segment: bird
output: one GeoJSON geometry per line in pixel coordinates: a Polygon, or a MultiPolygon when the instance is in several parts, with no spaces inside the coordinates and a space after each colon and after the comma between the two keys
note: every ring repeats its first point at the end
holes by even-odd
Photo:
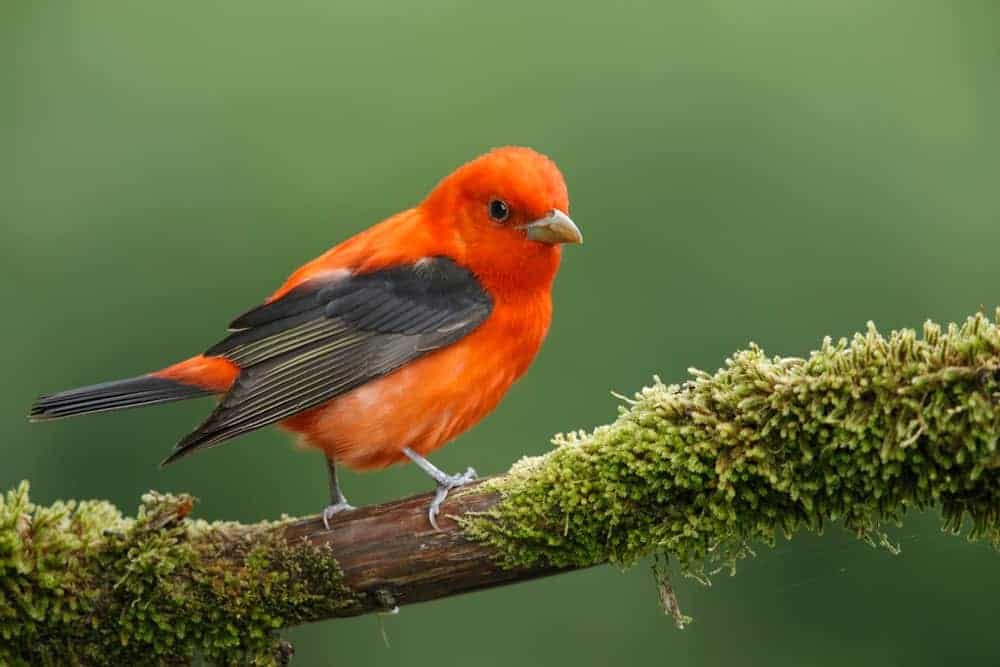
{"type": "Polygon", "coordinates": [[[366,471],[411,461],[435,481],[435,493],[426,513],[432,527],[439,529],[437,518],[448,492],[477,478],[474,468],[449,475],[427,460],[428,454],[456,438],[488,415],[533,362],[551,325],[553,283],[560,264],[562,244],[582,244],[582,233],[569,216],[568,190],[562,174],[552,159],[527,147],[509,146],[494,149],[462,165],[439,182],[421,202],[362,231],[298,268],[262,303],[230,321],[228,336],[196,356],[148,374],[40,396],[28,414],[33,422],[208,396],[218,396],[217,405],[199,426],[179,441],[162,466],[273,424],[297,434],[305,445],[324,452],[331,499],[322,512],[324,524],[341,512],[353,510],[338,484],[337,467],[366,471]]]}

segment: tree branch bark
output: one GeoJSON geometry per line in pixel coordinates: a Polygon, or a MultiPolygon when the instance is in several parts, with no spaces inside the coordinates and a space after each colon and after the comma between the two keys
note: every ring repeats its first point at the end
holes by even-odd
{"type": "Polygon", "coordinates": [[[0,497],[0,639],[15,641],[11,646],[0,640],[0,664],[34,663],[139,664],[155,657],[167,663],[188,661],[200,653],[220,663],[281,663],[289,647],[274,634],[274,629],[334,618],[395,611],[398,607],[550,575],[573,568],[540,564],[505,567],[496,548],[467,536],[460,521],[495,508],[501,497],[487,485],[503,479],[494,476],[451,491],[438,518],[439,530],[432,528],[426,513],[433,494],[423,494],[338,514],[325,527],[321,515],[247,525],[230,522],[210,523],[189,518],[195,499],[186,495],[145,494],[136,519],[127,518],[105,501],[58,502],[47,508],[29,503],[27,482],[0,497]],[[73,610],[59,607],[73,598],[73,610]],[[76,605],[85,599],[85,611],[76,605]]]}
{"type": "MultiPolygon", "coordinates": [[[[148,493],[133,520],[105,501],[59,502],[45,508],[29,502],[27,482],[0,497],[0,664],[138,664],[187,662],[198,656],[224,664],[270,664],[288,656],[276,632],[301,623],[379,611],[608,562],[627,565],[652,554],[668,558],[682,572],[699,575],[752,553],[751,544],[838,522],[872,544],[885,540],[882,522],[900,522],[910,510],[940,508],[946,530],[1000,543],[1000,310],[993,321],[980,313],[945,329],[928,322],[921,337],[909,329],[883,336],[872,326],[849,341],[827,341],[807,359],[768,357],[757,347],[735,353],[715,375],[697,371],[682,385],[655,383],[627,400],[614,423],[556,438],[557,447],[544,456],[522,460],[505,475],[453,490],[443,508],[438,532],[427,521],[428,494],[339,514],[326,529],[319,517],[245,525],[187,519],[193,498],[148,493]]],[[[659,581],[667,610],[681,619],[667,581],[659,581]]]]}
{"type": "Polygon", "coordinates": [[[499,501],[498,493],[482,489],[482,481],[452,491],[444,504],[438,521],[440,530],[434,530],[426,516],[433,494],[424,494],[339,514],[331,519],[328,530],[320,517],[315,516],[295,521],[284,528],[283,537],[294,545],[304,542],[330,551],[342,570],[344,584],[356,594],[359,604],[337,610],[333,616],[350,616],[390,610],[396,607],[542,577],[571,569],[539,565],[505,568],[500,565],[497,549],[469,539],[456,519],[493,508],[499,501]]]}

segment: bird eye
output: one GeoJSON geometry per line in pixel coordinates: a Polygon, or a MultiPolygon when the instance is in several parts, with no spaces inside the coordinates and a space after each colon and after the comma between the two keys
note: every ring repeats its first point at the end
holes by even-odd
{"type": "Polygon", "coordinates": [[[505,221],[510,216],[510,209],[507,203],[499,199],[492,199],[489,204],[489,212],[490,216],[494,221],[501,222],[505,221]]]}

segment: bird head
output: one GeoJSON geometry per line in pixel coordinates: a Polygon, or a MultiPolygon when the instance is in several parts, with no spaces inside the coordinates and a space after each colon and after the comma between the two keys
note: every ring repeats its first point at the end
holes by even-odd
{"type": "Polygon", "coordinates": [[[440,228],[442,234],[454,234],[469,267],[483,278],[492,278],[514,287],[548,286],[558,268],[561,244],[582,242],[582,234],[568,215],[569,202],[566,185],[562,175],[552,160],[528,147],[502,147],[494,150],[462,166],[440,182],[420,206],[430,223],[440,228]]]}

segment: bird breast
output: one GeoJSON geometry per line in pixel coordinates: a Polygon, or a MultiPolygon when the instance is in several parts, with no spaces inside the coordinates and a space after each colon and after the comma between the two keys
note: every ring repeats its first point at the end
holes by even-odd
{"type": "Polygon", "coordinates": [[[498,302],[489,319],[466,337],[447,347],[430,353],[381,378],[369,382],[325,404],[285,421],[283,426],[304,436],[306,444],[323,450],[338,463],[360,470],[384,467],[405,460],[401,450],[406,446],[425,456],[470,428],[494,409],[515,381],[522,376],[536,355],[547,332],[551,310],[547,292],[535,299],[521,301],[514,308],[498,302]]]}

